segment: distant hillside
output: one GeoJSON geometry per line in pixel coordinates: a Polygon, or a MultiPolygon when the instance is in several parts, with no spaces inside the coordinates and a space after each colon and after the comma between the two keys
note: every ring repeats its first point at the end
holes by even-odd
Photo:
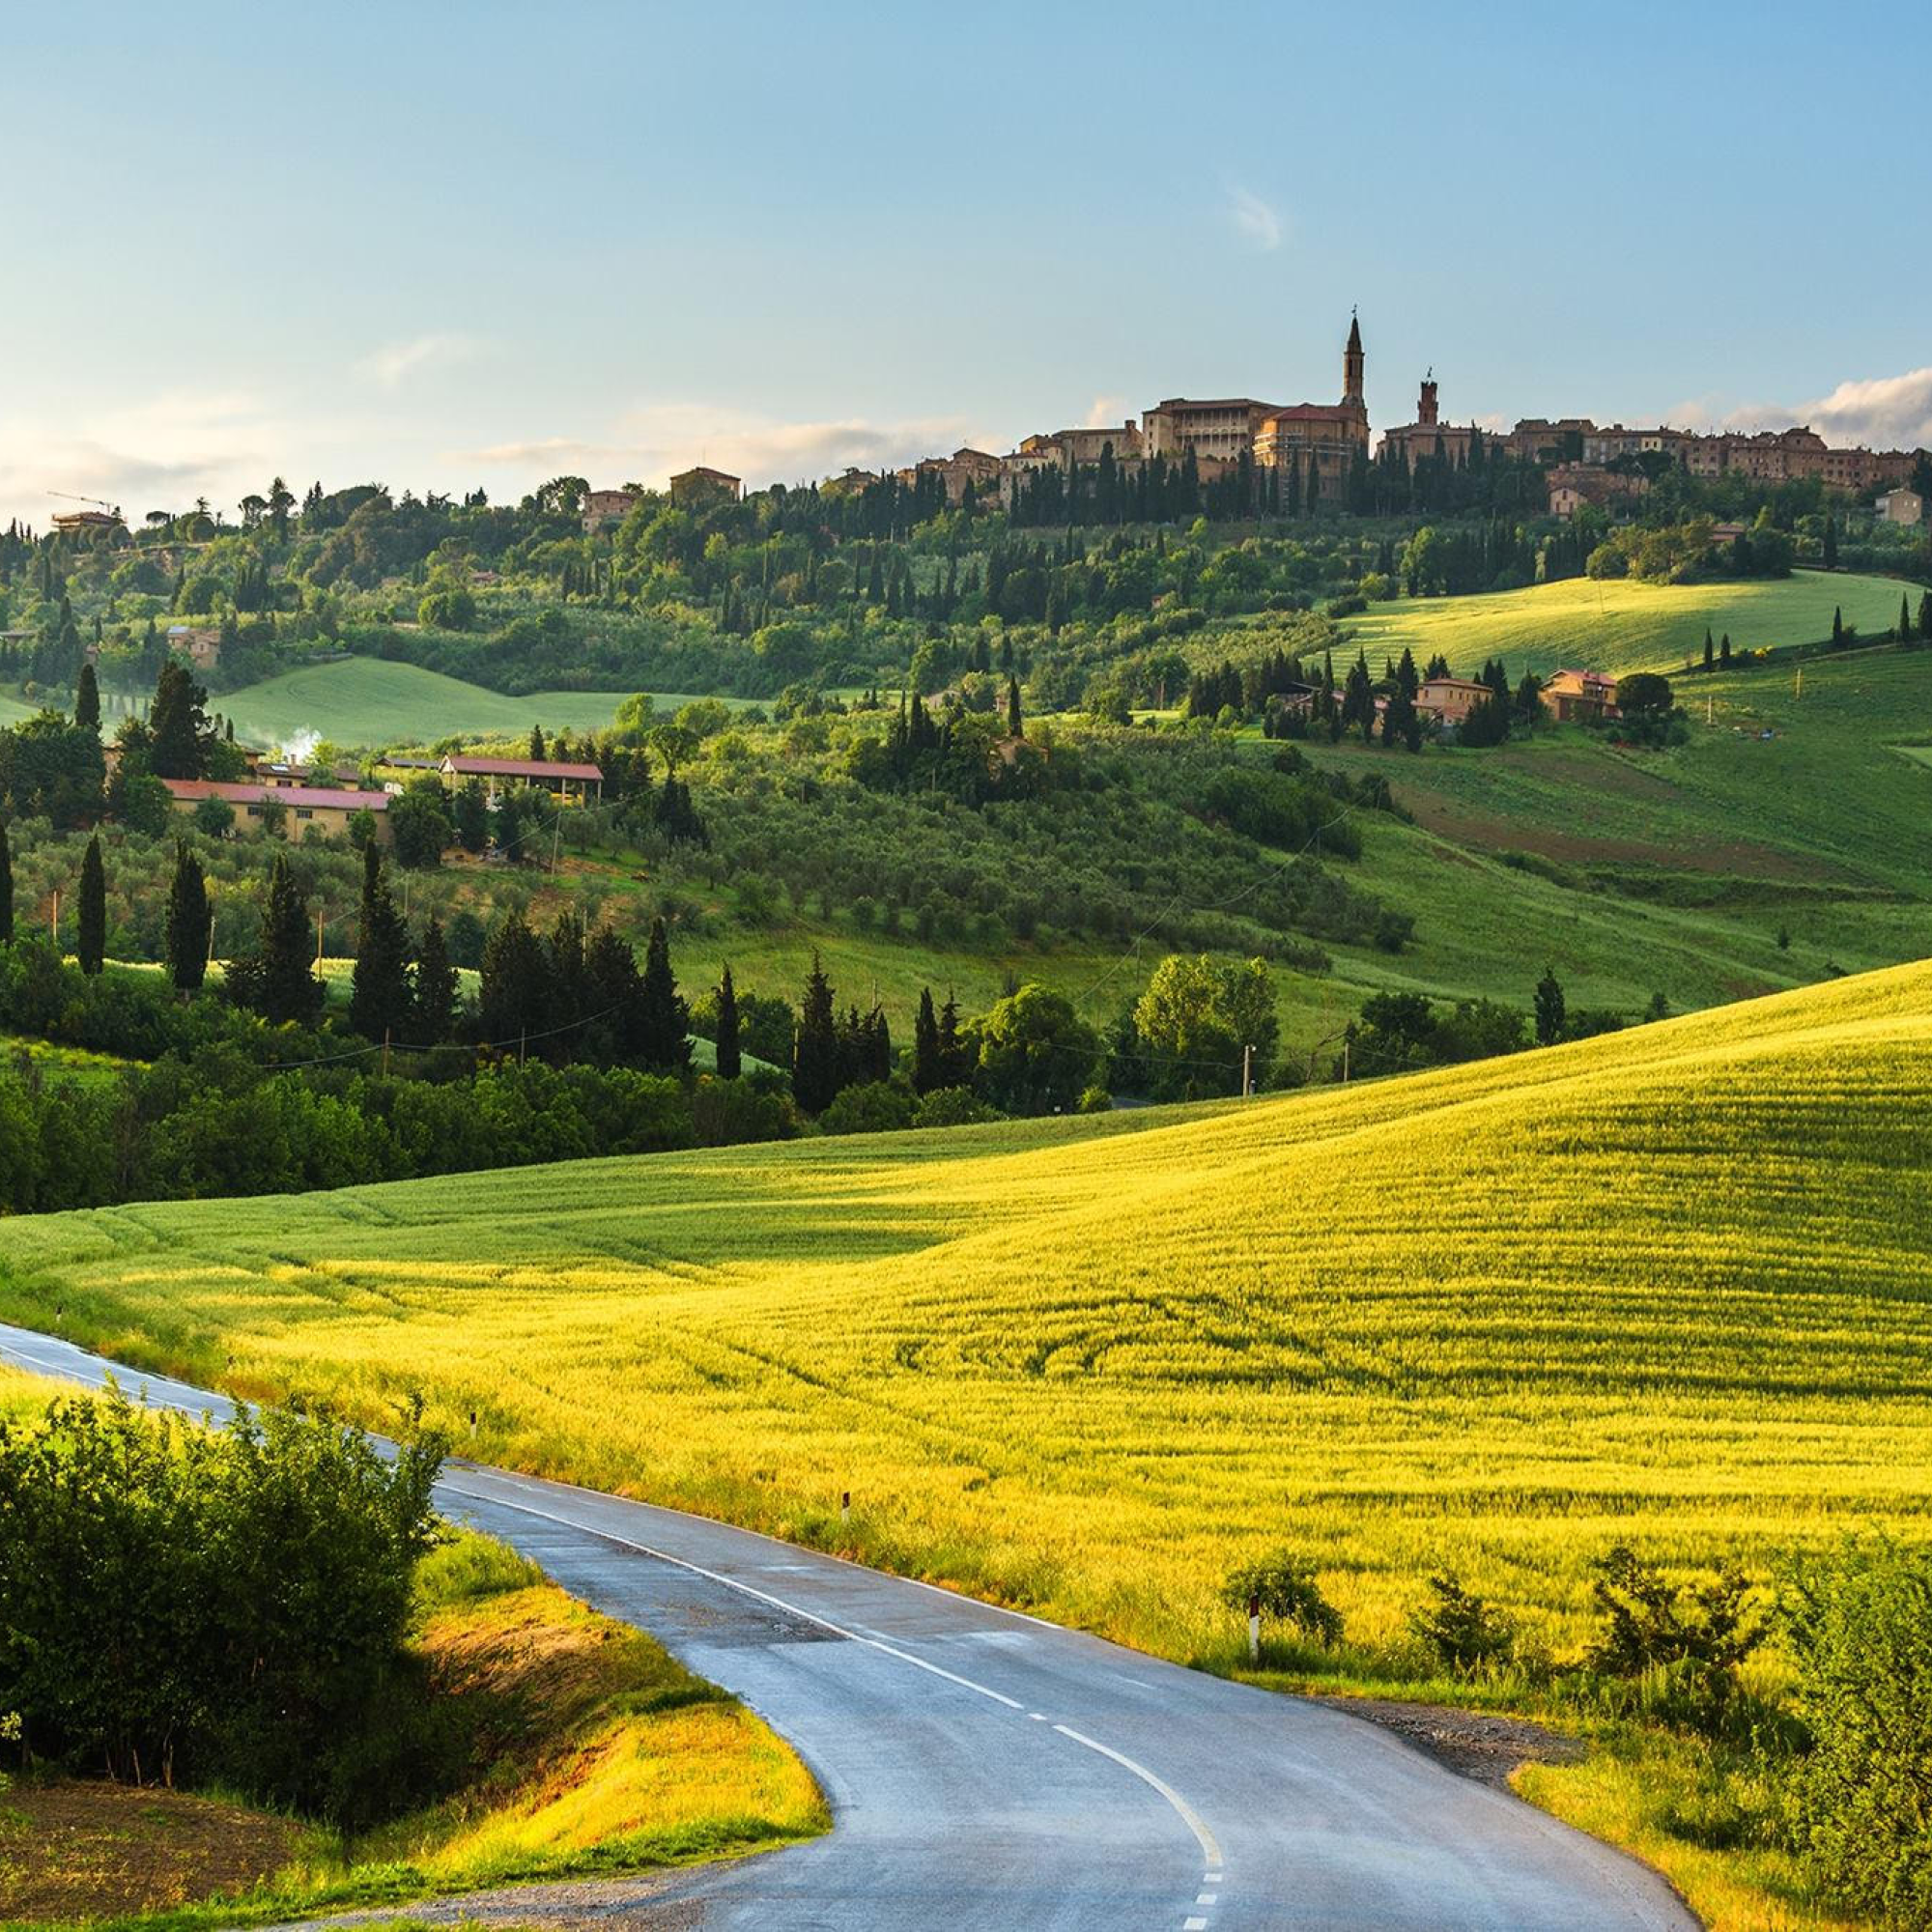
{"type": "Polygon", "coordinates": [[[1520,590],[1452,598],[1406,599],[1376,605],[1347,625],[1352,639],[1365,644],[1378,671],[1382,655],[1410,647],[1421,664],[1439,651],[1459,675],[1472,674],[1490,656],[1502,655],[1513,676],[1567,665],[1608,670],[1667,669],[1701,658],[1705,631],[1729,635],[1737,651],[1823,640],[1831,636],[1834,608],[1866,638],[1881,638],[1896,621],[1902,585],[1895,579],[1800,572],[1786,580],[1662,585],[1628,580],[1605,582],[1573,579],[1520,590]]]}
{"type": "Polygon", "coordinates": [[[446,1424],[480,1410],[483,1454],[801,1535],[1187,1654],[1222,1628],[1211,1591],[1244,1548],[1284,1538],[1311,1554],[1359,1639],[1394,1635],[1431,1568],[1449,1563],[1567,1641],[1580,1629],[1588,1560],[1621,1539],[1672,1563],[1738,1555],[1761,1570],[1792,1547],[1864,1521],[1925,1534],[1932,1436],[1932,965],[1915,965],[1519,1059],[1219,1108],[597,1162],[273,1200],[156,1206],[0,1223],[0,1312],[92,1339],[257,1394],[304,1389],[376,1422],[417,1388],[446,1424]]]}

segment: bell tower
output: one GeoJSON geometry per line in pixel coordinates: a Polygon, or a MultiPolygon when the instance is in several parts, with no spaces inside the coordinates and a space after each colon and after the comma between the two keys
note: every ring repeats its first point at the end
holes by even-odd
{"type": "Polygon", "coordinates": [[[1421,384],[1418,405],[1417,423],[1424,427],[1435,427],[1438,422],[1437,385],[1432,368],[1421,384]]]}
{"type": "Polygon", "coordinates": [[[1351,310],[1351,326],[1345,352],[1345,385],[1342,399],[1344,403],[1365,408],[1364,379],[1365,375],[1365,356],[1358,320],[1351,310]]]}

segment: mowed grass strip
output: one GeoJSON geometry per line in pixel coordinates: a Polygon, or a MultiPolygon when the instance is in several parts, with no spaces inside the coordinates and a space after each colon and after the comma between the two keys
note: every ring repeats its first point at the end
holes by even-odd
{"type": "Polygon", "coordinates": [[[135,1207],[4,1224],[0,1311],[121,1351],[258,1395],[321,1394],[379,1426],[417,1388],[446,1424],[480,1412],[478,1453],[499,1462],[698,1509],[1059,1615],[1170,1654],[1196,1655],[1230,1639],[1213,1589],[1252,1546],[1286,1539],[1311,1553],[1360,1643],[1397,1637],[1429,1572],[1444,1565],[1519,1609],[1560,1650],[1584,1631],[1590,1560],[1619,1540],[1671,1565],[1738,1557],[1759,1571],[1861,1523],[1922,1534],[1932,1459],[1931,966],[1918,964],[1530,1056],[1243,1105],[481,1174],[296,1199],[135,1207]]]}

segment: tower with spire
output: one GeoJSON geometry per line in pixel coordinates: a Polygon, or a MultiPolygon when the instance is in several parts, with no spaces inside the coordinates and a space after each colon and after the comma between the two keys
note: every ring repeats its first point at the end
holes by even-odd
{"type": "Polygon", "coordinates": [[[1365,408],[1365,355],[1357,315],[1351,309],[1351,326],[1345,352],[1345,381],[1343,403],[1365,408]]]}

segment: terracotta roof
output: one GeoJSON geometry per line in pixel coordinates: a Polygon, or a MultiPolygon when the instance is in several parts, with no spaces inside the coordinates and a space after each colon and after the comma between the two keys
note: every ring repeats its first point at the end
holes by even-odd
{"type": "Polygon", "coordinates": [[[377,791],[199,781],[162,780],[172,797],[181,800],[221,799],[234,805],[259,804],[271,797],[289,808],[385,810],[391,799],[387,793],[377,791]]]}
{"type": "Polygon", "coordinates": [[[1269,423],[1283,419],[1299,421],[1335,419],[1354,416],[1360,412],[1360,406],[1353,404],[1324,405],[1301,404],[1269,411],[1263,420],[1264,429],[1269,423]]]}
{"type": "Polygon", "coordinates": [[[501,776],[602,781],[603,774],[596,764],[571,763],[451,755],[443,760],[441,768],[465,776],[501,776]]]}

